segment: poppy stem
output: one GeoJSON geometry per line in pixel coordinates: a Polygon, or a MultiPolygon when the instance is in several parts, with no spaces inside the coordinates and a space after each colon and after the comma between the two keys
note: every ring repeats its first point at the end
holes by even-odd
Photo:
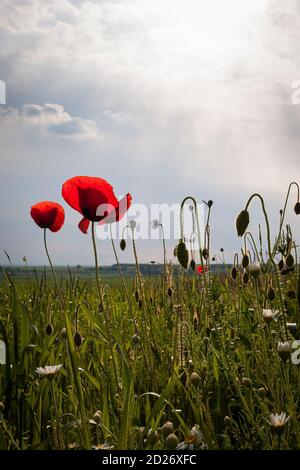
{"type": "Polygon", "coordinates": [[[116,385],[118,388],[119,386],[117,369],[114,357],[114,352],[113,347],[112,338],[109,326],[109,320],[105,307],[103,303],[103,293],[101,289],[100,283],[99,272],[98,257],[95,236],[95,223],[96,222],[92,221],[92,236],[94,255],[95,262],[96,280],[99,297],[100,302],[103,304],[103,310],[105,321],[107,331],[108,341],[110,349],[112,360],[115,375],[116,385]]]}
{"type": "Polygon", "coordinates": [[[64,304],[64,301],[60,287],[57,280],[56,276],[51,259],[48,249],[47,245],[46,228],[44,230],[44,245],[46,253],[50,266],[54,280],[59,296],[61,304],[62,308],[64,304]]]}

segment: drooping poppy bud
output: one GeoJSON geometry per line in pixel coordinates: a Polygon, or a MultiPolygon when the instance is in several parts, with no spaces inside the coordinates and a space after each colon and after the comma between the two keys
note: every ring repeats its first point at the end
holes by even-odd
{"type": "Polygon", "coordinates": [[[298,215],[300,214],[300,202],[297,202],[294,207],[295,214],[298,215]]]}
{"type": "Polygon", "coordinates": [[[249,275],[246,270],[243,274],[242,279],[243,285],[247,285],[249,281],[249,275]]]}
{"type": "Polygon", "coordinates": [[[243,236],[249,224],[249,214],[247,210],[242,210],[244,211],[241,211],[236,220],[236,227],[238,235],[239,236],[243,236]]]}
{"type": "Polygon", "coordinates": [[[294,263],[294,256],[293,258],[292,254],[288,254],[285,260],[286,266],[289,268],[293,267],[294,263]]]}
{"type": "Polygon", "coordinates": [[[45,332],[47,336],[51,336],[53,333],[54,329],[51,323],[49,323],[46,327],[45,332]]]}
{"type": "Polygon", "coordinates": [[[125,239],[122,239],[120,243],[120,248],[123,252],[126,248],[126,243],[125,239]]]}
{"type": "Polygon", "coordinates": [[[275,300],[276,294],[274,288],[271,286],[269,286],[267,293],[268,300],[273,301],[275,300]]]}
{"type": "Polygon", "coordinates": [[[248,267],[249,263],[249,256],[246,254],[244,254],[242,258],[242,264],[243,268],[247,269],[246,268],[248,267]]]}
{"type": "Polygon", "coordinates": [[[184,269],[187,269],[188,265],[189,256],[188,251],[184,242],[185,241],[180,240],[177,246],[177,257],[179,262],[184,269]]]}
{"type": "Polygon", "coordinates": [[[173,289],[170,287],[169,287],[167,292],[169,297],[172,297],[173,293],[173,289]]]}
{"type": "Polygon", "coordinates": [[[76,332],[74,336],[74,342],[77,347],[80,347],[82,344],[82,337],[80,333],[76,332]]]}
{"type": "Polygon", "coordinates": [[[234,280],[236,280],[237,276],[237,269],[234,265],[231,269],[231,278],[234,280]]]}
{"type": "Polygon", "coordinates": [[[284,262],[282,258],[278,263],[278,268],[280,271],[283,270],[284,266],[284,262]]]}
{"type": "Polygon", "coordinates": [[[195,271],[196,265],[195,261],[193,260],[195,259],[191,259],[190,264],[190,269],[191,267],[192,271],[195,271]]]}

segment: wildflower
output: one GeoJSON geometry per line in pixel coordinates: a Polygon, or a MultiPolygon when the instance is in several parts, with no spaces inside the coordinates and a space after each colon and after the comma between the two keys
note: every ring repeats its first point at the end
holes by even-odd
{"type": "Polygon", "coordinates": [[[285,342],[279,342],[278,344],[277,351],[280,358],[284,361],[286,361],[289,357],[291,353],[291,346],[289,342],[287,341],[285,342]]]}
{"type": "Polygon", "coordinates": [[[266,323],[270,323],[273,320],[275,320],[278,314],[278,311],[270,309],[263,309],[263,318],[266,323]]]}
{"type": "Polygon", "coordinates": [[[282,414],[276,414],[278,413],[272,414],[274,413],[270,414],[270,421],[269,423],[273,431],[277,432],[278,433],[282,433],[286,424],[289,421],[290,417],[287,417],[285,412],[280,413],[282,414]]]}
{"type": "Polygon", "coordinates": [[[160,224],[159,220],[155,219],[156,220],[153,220],[151,224],[152,228],[156,230],[157,229],[159,228],[160,224]]]}
{"type": "Polygon", "coordinates": [[[45,367],[37,367],[34,371],[42,377],[48,377],[46,378],[50,380],[52,379],[58,374],[59,370],[63,367],[62,364],[58,364],[60,365],[50,366],[46,365],[45,367]]]}
{"type": "Polygon", "coordinates": [[[197,272],[200,276],[203,272],[203,271],[207,272],[207,266],[198,265],[197,268],[197,272]]]}
{"type": "Polygon", "coordinates": [[[74,209],[84,216],[78,226],[83,233],[87,233],[90,222],[100,222],[100,224],[111,223],[119,221],[130,207],[132,198],[129,193],[118,202],[113,191],[113,187],[105,180],[101,178],[85,176],[76,176],[66,181],[63,185],[62,190],[62,194],[67,203],[74,209]]]}
{"type": "Polygon", "coordinates": [[[32,206],[31,209],[30,214],[32,218],[39,227],[45,229],[47,228],[53,232],[59,231],[63,225],[65,219],[65,215],[63,207],[59,204],[55,202],[49,201],[42,201],[32,206]]]}

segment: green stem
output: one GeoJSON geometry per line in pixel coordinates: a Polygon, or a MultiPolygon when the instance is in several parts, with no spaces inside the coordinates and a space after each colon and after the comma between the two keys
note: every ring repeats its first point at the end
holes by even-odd
{"type": "Polygon", "coordinates": [[[56,276],[51,259],[48,249],[47,245],[46,228],[44,230],[44,245],[46,253],[50,266],[54,280],[59,296],[62,308],[64,305],[64,301],[62,293],[56,277],[56,276]]]}
{"type": "MultiPolygon", "coordinates": [[[[100,284],[99,271],[98,257],[95,236],[95,223],[96,222],[92,221],[92,238],[94,255],[95,265],[96,282],[100,301],[103,304],[103,297],[100,284]]],[[[105,321],[106,328],[107,332],[108,341],[110,349],[112,360],[114,371],[116,383],[117,388],[118,386],[118,375],[114,357],[114,354],[111,334],[109,326],[109,319],[105,308],[104,305],[103,306],[103,310],[105,321]]]]}
{"type": "Polygon", "coordinates": [[[270,227],[267,213],[265,207],[264,201],[261,195],[257,193],[253,193],[250,197],[246,205],[245,210],[247,211],[250,204],[253,198],[257,197],[260,201],[265,220],[267,232],[267,238],[268,248],[269,260],[274,268],[276,281],[278,290],[281,308],[283,318],[284,328],[287,341],[288,339],[288,332],[286,324],[286,317],[283,302],[277,267],[273,257],[273,254],[271,246],[271,240],[270,227]]]}

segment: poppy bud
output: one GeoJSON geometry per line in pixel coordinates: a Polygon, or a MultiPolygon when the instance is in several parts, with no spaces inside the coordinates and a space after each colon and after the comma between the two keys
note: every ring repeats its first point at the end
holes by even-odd
{"type": "Polygon", "coordinates": [[[290,357],[291,353],[292,352],[290,343],[287,340],[286,342],[282,342],[278,343],[277,351],[279,356],[284,362],[290,357]]]}
{"type": "Polygon", "coordinates": [[[143,305],[143,303],[141,299],[140,299],[138,303],[139,309],[142,309],[143,305]]]}
{"type": "Polygon", "coordinates": [[[252,386],[252,382],[250,378],[247,377],[243,377],[241,381],[241,384],[246,387],[249,388],[252,386]]]}
{"type": "Polygon", "coordinates": [[[211,201],[210,199],[207,203],[207,205],[210,209],[212,207],[213,203],[212,199],[211,201]]]}
{"type": "Polygon", "coordinates": [[[207,249],[205,247],[202,251],[202,255],[205,260],[207,260],[207,259],[209,255],[209,253],[207,249]]]}
{"type": "Polygon", "coordinates": [[[236,227],[238,235],[239,236],[243,236],[246,231],[247,228],[249,223],[249,214],[247,210],[242,210],[244,211],[241,211],[236,220],[236,227]]]}
{"type": "Polygon", "coordinates": [[[49,323],[46,328],[45,331],[45,332],[47,336],[51,336],[53,333],[54,329],[51,323],[49,323]]]}
{"type": "Polygon", "coordinates": [[[137,303],[139,300],[139,295],[138,291],[135,291],[135,299],[137,303]]]}
{"type": "Polygon", "coordinates": [[[93,419],[97,424],[101,424],[102,420],[102,414],[100,410],[96,411],[96,412],[93,417],[93,419]]]}
{"type": "Polygon", "coordinates": [[[172,297],[173,293],[173,289],[170,287],[169,286],[167,293],[168,291],[168,296],[171,297],[172,297]]]}
{"type": "Polygon", "coordinates": [[[153,304],[153,297],[151,295],[150,299],[149,299],[151,304],[153,304]]]}
{"type": "Polygon", "coordinates": [[[276,295],[275,291],[272,286],[270,286],[267,292],[267,294],[268,300],[273,301],[275,300],[276,295]]]}
{"type": "Polygon", "coordinates": [[[294,207],[295,214],[298,215],[300,214],[300,202],[297,202],[294,207]]]}
{"type": "Polygon", "coordinates": [[[246,270],[243,274],[242,279],[243,284],[246,285],[249,281],[249,276],[246,270]]]}
{"type": "Polygon", "coordinates": [[[166,447],[171,450],[175,450],[177,446],[179,443],[179,441],[177,437],[174,433],[170,434],[169,434],[165,440],[166,447]]]}
{"type": "Polygon", "coordinates": [[[166,422],[165,422],[163,426],[160,428],[160,432],[161,432],[164,438],[165,438],[174,432],[174,427],[172,422],[168,421],[166,422]]]}
{"type": "Polygon", "coordinates": [[[126,247],[126,243],[125,239],[122,239],[120,243],[120,248],[123,252],[124,251],[126,247]]]}
{"type": "Polygon", "coordinates": [[[188,261],[189,257],[188,251],[187,251],[185,243],[181,240],[180,240],[177,246],[177,257],[179,262],[184,269],[187,269],[188,265],[188,261]]]}
{"type": "Polygon", "coordinates": [[[99,313],[102,313],[104,309],[104,306],[102,302],[100,302],[98,306],[98,309],[99,313]]]}
{"type": "Polygon", "coordinates": [[[286,266],[289,268],[293,267],[294,263],[294,259],[292,255],[290,254],[288,254],[285,260],[286,266]]]}
{"type": "Polygon", "coordinates": [[[200,378],[199,374],[197,372],[193,372],[190,376],[189,380],[191,384],[195,386],[199,385],[201,379],[200,378]]]}
{"type": "Polygon", "coordinates": [[[282,258],[278,263],[278,269],[281,271],[284,267],[284,262],[282,258]]]}
{"type": "Polygon", "coordinates": [[[234,280],[236,280],[237,276],[237,269],[234,265],[231,270],[231,278],[234,280]]]}
{"type": "Polygon", "coordinates": [[[243,268],[247,268],[249,264],[249,256],[246,254],[244,254],[242,258],[242,264],[243,268]]]}
{"type": "Polygon", "coordinates": [[[140,342],[140,338],[138,334],[134,334],[131,339],[133,346],[137,346],[140,342]]]}
{"type": "Polygon", "coordinates": [[[256,264],[250,264],[248,267],[248,271],[250,275],[254,278],[258,278],[259,274],[260,276],[261,271],[259,263],[254,263],[256,264]]]}
{"type": "Polygon", "coordinates": [[[82,344],[82,335],[81,337],[80,333],[76,332],[74,336],[74,342],[77,347],[80,347],[82,344]]]}
{"type": "Polygon", "coordinates": [[[193,260],[195,259],[191,259],[190,264],[190,268],[194,271],[195,271],[196,265],[195,261],[193,260]]]}
{"type": "Polygon", "coordinates": [[[158,434],[157,431],[154,431],[150,428],[147,434],[147,442],[151,445],[152,445],[156,442],[158,438],[158,434]]]}

